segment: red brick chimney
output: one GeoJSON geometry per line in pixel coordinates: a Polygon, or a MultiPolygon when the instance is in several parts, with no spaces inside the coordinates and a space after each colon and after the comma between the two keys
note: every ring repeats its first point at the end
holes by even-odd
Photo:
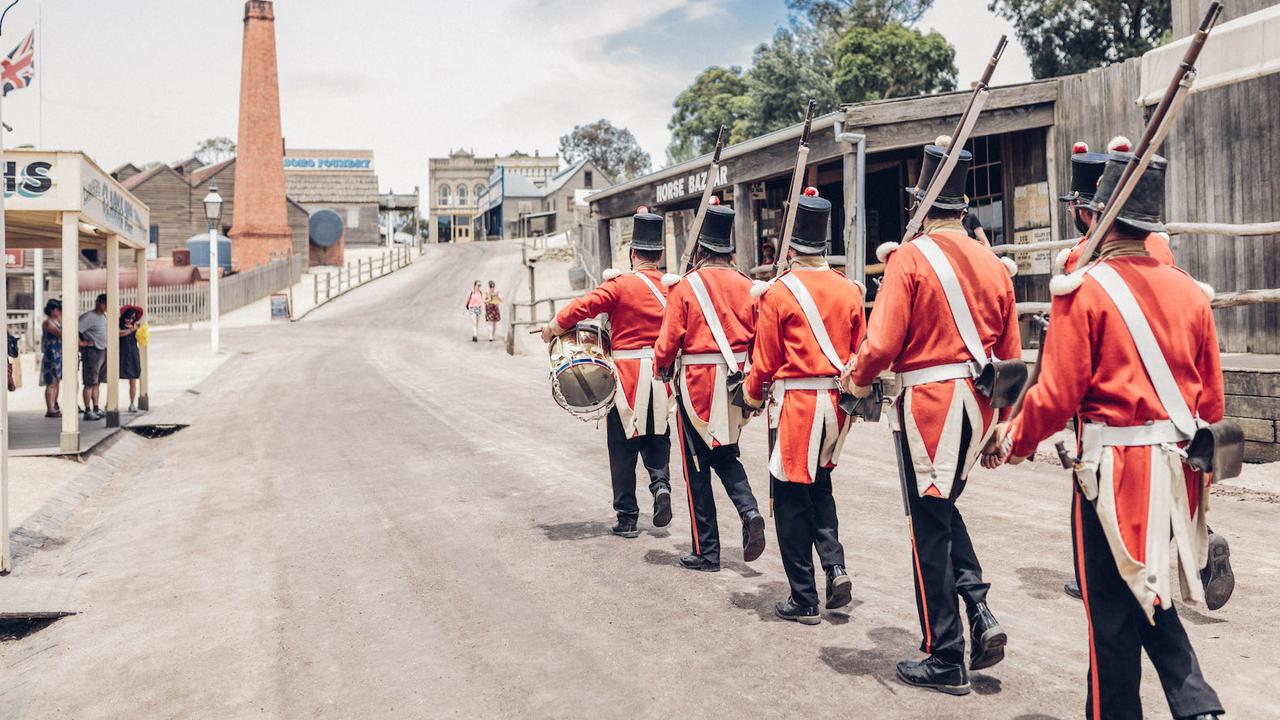
{"type": "Polygon", "coordinates": [[[241,86],[232,225],[231,231],[233,264],[237,270],[245,270],[269,262],[275,253],[277,257],[292,250],[292,234],[287,221],[281,125],[273,5],[270,0],[248,0],[245,4],[241,86]]]}

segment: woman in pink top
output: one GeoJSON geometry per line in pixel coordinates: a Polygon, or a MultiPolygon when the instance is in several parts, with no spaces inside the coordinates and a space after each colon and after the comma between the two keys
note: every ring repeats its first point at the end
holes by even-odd
{"type": "Polygon", "coordinates": [[[481,282],[478,280],[473,283],[473,287],[466,301],[465,307],[467,311],[471,315],[472,327],[472,342],[478,342],[478,330],[480,322],[481,314],[484,304],[484,295],[481,288],[481,282]]]}

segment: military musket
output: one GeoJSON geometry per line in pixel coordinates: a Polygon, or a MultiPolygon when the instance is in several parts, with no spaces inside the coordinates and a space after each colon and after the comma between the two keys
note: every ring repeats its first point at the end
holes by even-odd
{"type": "Polygon", "coordinates": [[[902,239],[904,243],[914,238],[922,226],[927,213],[945,185],[953,170],[989,95],[989,83],[1007,45],[1007,36],[1002,35],[980,78],[975,87],[951,137],[944,160],[932,178],[926,192],[906,226],[902,239]]]}
{"type": "Polygon", "coordinates": [[[805,170],[810,149],[809,144],[812,122],[816,108],[816,101],[809,99],[805,116],[787,201],[785,205],[779,246],[773,274],[775,278],[781,275],[786,266],[791,234],[793,230],[796,216],[796,205],[803,190],[805,170]]]}
{"type": "Polygon", "coordinates": [[[707,208],[711,201],[719,172],[721,153],[723,149],[726,130],[725,125],[719,125],[716,142],[708,170],[702,197],[694,219],[680,266],[683,272],[687,272],[693,268],[693,252],[696,245],[698,236],[702,228],[707,208]]]}
{"type": "Polygon", "coordinates": [[[1222,3],[1216,0],[1210,4],[1198,29],[1194,35],[1163,96],[1149,120],[1132,157],[1124,169],[1105,205],[1103,214],[1088,234],[1074,276],[1088,271],[1095,252],[1110,230],[1119,213],[1169,132],[1187,96],[1196,76],[1195,65],[1210,32],[1216,23],[1223,8],[1222,3]]]}

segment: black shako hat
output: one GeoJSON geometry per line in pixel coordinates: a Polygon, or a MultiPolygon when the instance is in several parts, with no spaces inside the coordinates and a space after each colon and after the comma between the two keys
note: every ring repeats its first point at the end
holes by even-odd
{"type": "MultiPolygon", "coordinates": [[[[967,207],[964,197],[968,175],[973,159],[971,152],[961,149],[955,167],[934,202],[932,207],[943,210],[961,210],[967,207]]],[[[945,136],[940,136],[937,144],[925,145],[917,187],[907,188],[907,192],[921,201],[924,197],[931,181],[946,156],[947,149],[944,145],[951,141],[945,136]]]]}
{"type": "Polygon", "coordinates": [[[821,197],[801,195],[796,206],[796,216],[790,243],[790,247],[803,254],[821,254],[826,252],[829,226],[829,220],[832,207],[831,202],[821,197]]]}
{"type": "Polygon", "coordinates": [[[633,222],[631,240],[631,246],[632,250],[649,251],[662,251],[664,247],[663,227],[664,219],[662,215],[646,212],[638,212],[633,217],[633,222]]]}
{"type": "Polygon", "coordinates": [[[708,205],[697,240],[701,246],[718,253],[732,253],[735,249],[732,238],[732,229],[734,217],[734,211],[730,208],[720,205],[708,205]]]}
{"type": "MultiPolygon", "coordinates": [[[[1133,191],[1117,216],[1117,221],[1136,229],[1151,232],[1164,232],[1162,218],[1164,203],[1167,161],[1163,156],[1155,155],[1135,186],[1133,191]]],[[[1102,213],[1126,166],[1136,156],[1128,152],[1112,152],[1099,180],[1093,199],[1087,206],[1096,212],[1102,213]]]]}
{"type": "Polygon", "coordinates": [[[1100,178],[1108,161],[1108,154],[1088,151],[1087,146],[1082,143],[1077,143],[1071,158],[1070,170],[1071,174],[1069,192],[1058,199],[1064,202],[1078,201],[1089,204],[1093,199],[1100,178]]]}

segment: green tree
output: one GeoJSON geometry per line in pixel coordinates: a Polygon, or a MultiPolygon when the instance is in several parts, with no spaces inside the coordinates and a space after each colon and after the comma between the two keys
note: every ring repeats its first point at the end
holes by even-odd
{"type": "Polygon", "coordinates": [[[957,70],[954,63],[955,50],[936,30],[926,34],[895,22],[891,22],[879,28],[855,25],[840,38],[836,46],[837,63],[834,79],[836,91],[844,102],[858,102],[955,90],[957,70]]]}
{"type": "Polygon", "coordinates": [[[990,0],[989,9],[1012,23],[1018,39],[1029,57],[1034,77],[1044,78],[1076,73],[1122,61],[1142,54],[1166,41],[1171,33],[1171,0],[990,0]]]}
{"type": "Polygon", "coordinates": [[[816,57],[812,48],[806,46],[796,34],[784,28],[776,32],[772,43],[759,45],[753,56],[753,68],[747,76],[748,94],[751,114],[743,125],[746,132],[744,139],[801,122],[809,99],[816,100],[818,114],[836,110],[840,101],[830,72],[825,71],[825,63],[816,57]]]}
{"type": "Polygon", "coordinates": [[[650,156],[641,148],[630,130],[615,126],[605,118],[589,124],[575,126],[571,132],[560,138],[559,153],[570,163],[583,159],[591,160],[599,170],[612,179],[629,179],[648,172],[652,166],[650,156]]]}
{"type": "Polygon", "coordinates": [[[673,104],[675,111],[667,127],[672,131],[672,139],[667,149],[668,162],[679,162],[713,150],[719,125],[725,125],[729,130],[729,141],[733,141],[734,135],[743,136],[746,132],[744,127],[750,111],[747,95],[747,85],[741,66],[724,67],[712,66],[700,73],[689,87],[678,95],[673,104]]]}
{"type": "Polygon", "coordinates": [[[229,138],[220,136],[206,139],[198,143],[192,154],[204,164],[209,165],[229,159],[235,155],[236,149],[236,143],[229,138]]]}

